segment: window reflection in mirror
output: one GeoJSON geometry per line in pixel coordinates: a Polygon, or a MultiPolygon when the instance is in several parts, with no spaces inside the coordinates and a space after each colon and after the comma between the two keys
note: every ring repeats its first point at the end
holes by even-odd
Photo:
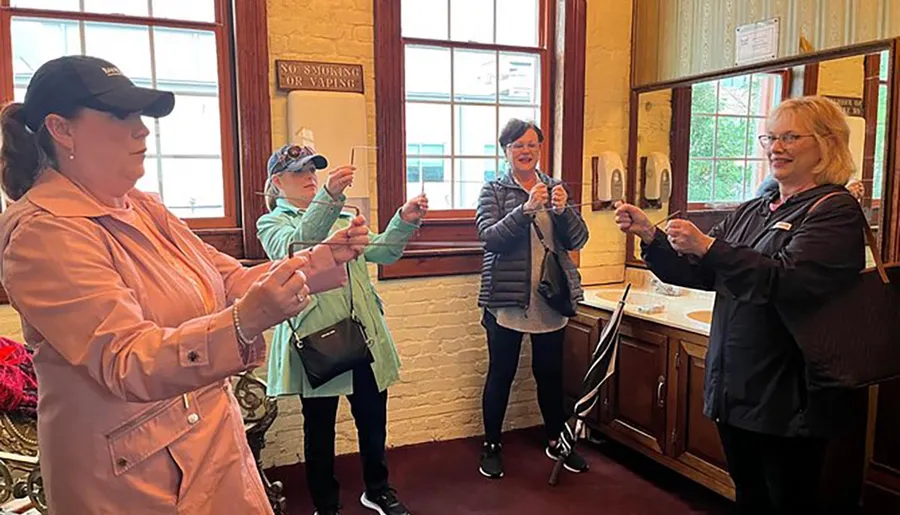
{"type": "MultiPolygon", "coordinates": [[[[876,234],[880,227],[889,147],[887,115],[891,56],[889,50],[829,59],[772,71],[754,72],[738,76],[708,79],[667,89],[643,91],[637,95],[637,132],[630,142],[636,149],[628,180],[635,181],[633,202],[640,202],[655,223],[677,210],[706,232],[738,205],[759,196],[762,186],[771,176],[758,136],[766,132],[765,119],[781,101],[793,96],[816,94],[830,97],[843,107],[851,130],[850,144],[856,168],[853,180],[863,182],[864,192],[861,204],[876,234]],[[648,207],[642,180],[643,160],[655,151],[670,157],[672,170],[672,197],[666,205],[648,207]]],[[[629,262],[641,263],[639,240],[631,239],[629,262]]]]}
{"type": "Polygon", "coordinates": [[[745,75],[695,84],[691,89],[691,105],[688,183],[688,210],[711,209],[728,209],[753,198],[768,174],[768,167],[757,136],[765,132],[766,119],[771,111],[784,98],[787,87],[783,72],[745,75]]]}

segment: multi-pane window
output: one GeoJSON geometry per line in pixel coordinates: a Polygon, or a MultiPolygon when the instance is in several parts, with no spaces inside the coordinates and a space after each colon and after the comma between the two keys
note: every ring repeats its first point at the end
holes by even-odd
{"type": "Polygon", "coordinates": [[[505,169],[502,150],[497,143],[499,132],[511,117],[541,123],[543,54],[539,40],[541,6],[539,0],[403,0],[401,6],[403,39],[405,55],[406,198],[425,191],[432,210],[474,209],[483,183],[505,169]],[[425,170],[426,164],[432,171],[430,175],[425,170]]]}
{"type": "MultiPolygon", "coordinates": [[[[157,193],[175,214],[200,226],[218,225],[233,226],[236,220],[234,194],[233,138],[231,134],[229,89],[230,60],[219,58],[227,54],[227,38],[217,17],[218,0],[11,0],[9,29],[12,46],[11,55],[0,55],[0,59],[12,59],[12,70],[13,100],[22,101],[31,76],[44,63],[59,56],[81,54],[103,58],[118,66],[136,85],[171,91],[176,95],[175,109],[168,117],[158,120],[144,119],[150,131],[144,177],[137,184],[138,189],[157,193]]],[[[10,84],[8,78],[0,76],[0,84],[10,84]]]]}
{"type": "Polygon", "coordinates": [[[890,56],[890,52],[886,50],[880,54],[880,61],[877,116],[875,136],[875,150],[873,172],[872,199],[881,199],[882,195],[885,161],[886,156],[885,151],[885,138],[887,131],[887,104],[889,93],[888,80],[889,76],[890,56]]]}
{"type": "Polygon", "coordinates": [[[765,132],[765,121],[770,112],[782,99],[783,80],[781,74],[753,74],[700,83],[692,85],[689,166],[688,202],[695,207],[713,207],[743,202],[754,197],[757,189],[769,172],[764,154],[758,142],[758,135],[765,132]]]}

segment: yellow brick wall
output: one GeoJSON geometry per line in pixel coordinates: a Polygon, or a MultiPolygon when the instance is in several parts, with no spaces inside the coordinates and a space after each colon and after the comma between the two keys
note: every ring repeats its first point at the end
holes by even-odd
{"type": "MultiPolygon", "coordinates": [[[[631,22],[631,1],[627,0],[587,1],[587,19],[586,44],[583,185],[583,200],[588,201],[591,197],[591,157],[606,151],[614,151],[620,155],[623,164],[627,164],[631,22]]],[[[590,229],[591,237],[581,256],[581,271],[585,285],[624,281],[625,237],[614,227],[612,211],[591,212],[589,206],[583,212],[590,229]]]]}
{"type": "Polygon", "coordinates": [[[861,55],[819,62],[817,94],[862,98],[865,79],[864,56],[861,55]]]}

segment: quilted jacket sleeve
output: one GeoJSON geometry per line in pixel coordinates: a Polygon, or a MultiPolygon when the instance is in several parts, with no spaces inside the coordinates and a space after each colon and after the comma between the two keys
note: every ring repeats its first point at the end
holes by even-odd
{"type": "Polygon", "coordinates": [[[510,249],[517,240],[527,236],[533,217],[525,213],[523,205],[518,206],[504,216],[498,193],[498,187],[493,183],[487,183],[482,188],[476,212],[476,224],[479,240],[485,242],[485,249],[490,252],[502,254],[505,249],[510,249]]]}

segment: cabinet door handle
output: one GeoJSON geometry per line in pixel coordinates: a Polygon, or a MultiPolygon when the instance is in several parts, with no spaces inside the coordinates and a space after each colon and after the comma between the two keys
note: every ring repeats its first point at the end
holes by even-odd
{"type": "Polygon", "coordinates": [[[665,378],[661,374],[658,378],[657,395],[657,403],[660,408],[664,407],[665,401],[663,395],[663,389],[665,385],[665,378]]]}

